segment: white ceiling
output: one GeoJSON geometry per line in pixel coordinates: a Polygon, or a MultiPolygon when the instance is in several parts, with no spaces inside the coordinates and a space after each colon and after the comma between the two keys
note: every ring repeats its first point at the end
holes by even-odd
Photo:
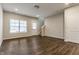
{"type": "Polygon", "coordinates": [[[38,9],[34,8],[34,5],[38,3],[4,3],[2,4],[3,10],[17,13],[24,15],[33,16],[31,17],[36,17],[36,15],[39,15],[43,17],[46,17],[54,14],[58,12],[56,11],[58,11],[70,6],[71,5],[66,5],[63,3],[39,3],[37,4],[41,7],[38,9]],[[19,9],[17,10],[19,11],[15,11],[15,8],[19,9]]]}

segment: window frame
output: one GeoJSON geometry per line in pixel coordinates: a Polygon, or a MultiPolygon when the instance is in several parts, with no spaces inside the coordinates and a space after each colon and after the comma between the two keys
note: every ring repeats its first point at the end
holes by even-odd
{"type": "Polygon", "coordinates": [[[27,32],[27,21],[26,20],[18,20],[17,24],[18,24],[18,26],[15,25],[15,23],[16,21],[15,20],[17,20],[17,19],[10,19],[10,23],[9,23],[9,26],[10,28],[9,28],[9,31],[10,33],[26,33],[27,32]],[[15,28],[15,31],[14,32],[12,31],[11,27],[13,27],[11,24],[12,24],[11,21],[14,20],[14,23],[13,24],[14,24],[14,27],[17,27],[19,29],[16,31],[16,28],[15,28]],[[21,31],[21,28],[22,28],[21,23],[22,21],[25,22],[23,24],[25,23],[25,25],[22,26],[24,27],[23,31],[21,31]],[[25,29],[25,30],[24,30],[25,29]]]}

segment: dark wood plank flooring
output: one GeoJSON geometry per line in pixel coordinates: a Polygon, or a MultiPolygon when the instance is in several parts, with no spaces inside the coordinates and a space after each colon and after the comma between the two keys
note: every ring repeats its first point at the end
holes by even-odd
{"type": "Polygon", "coordinates": [[[53,38],[49,37],[33,36],[31,37],[24,38],[12,39],[3,41],[2,45],[0,49],[0,55],[78,55],[79,53],[79,44],[68,42],[64,42],[64,40],[62,39],[53,38]]]}

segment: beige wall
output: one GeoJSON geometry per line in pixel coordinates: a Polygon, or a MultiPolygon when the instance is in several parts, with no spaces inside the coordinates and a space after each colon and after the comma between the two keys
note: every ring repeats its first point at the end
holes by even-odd
{"type": "Polygon", "coordinates": [[[1,4],[0,6],[0,46],[1,46],[3,39],[3,12],[1,4]]]}
{"type": "MultiPolygon", "coordinates": [[[[4,16],[3,20],[4,18],[3,24],[4,22],[3,29],[3,38],[5,39],[16,38],[21,37],[25,37],[34,35],[38,35],[39,33],[38,28],[38,26],[36,31],[34,31],[32,29],[32,22],[36,22],[37,23],[39,21],[35,18],[29,17],[16,14],[8,12],[4,12],[4,14],[3,12],[4,16]],[[27,32],[25,33],[15,33],[11,34],[9,31],[10,26],[9,28],[9,22],[10,18],[15,19],[19,19],[28,21],[27,22],[27,32]]],[[[38,25],[39,24],[37,24],[37,25],[38,25]]]]}
{"type": "Polygon", "coordinates": [[[46,19],[45,20],[45,26],[46,24],[45,32],[45,36],[55,37],[58,38],[62,38],[63,40],[64,36],[64,29],[63,25],[64,27],[63,20],[63,15],[64,17],[63,13],[59,13],[61,14],[57,14],[53,16],[49,17],[46,19]]]}
{"type": "Polygon", "coordinates": [[[79,43],[79,5],[77,6],[76,6],[69,8],[65,10],[65,41],[68,41],[72,42],[79,43]]]}

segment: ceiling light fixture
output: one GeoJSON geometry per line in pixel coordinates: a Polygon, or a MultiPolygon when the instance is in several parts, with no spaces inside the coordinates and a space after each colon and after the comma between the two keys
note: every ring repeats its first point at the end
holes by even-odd
{"type": "Polygon", "coordinates": [[[38,5],[34,5],[34,8],[39,9],[41,7],[38,5]]]}

